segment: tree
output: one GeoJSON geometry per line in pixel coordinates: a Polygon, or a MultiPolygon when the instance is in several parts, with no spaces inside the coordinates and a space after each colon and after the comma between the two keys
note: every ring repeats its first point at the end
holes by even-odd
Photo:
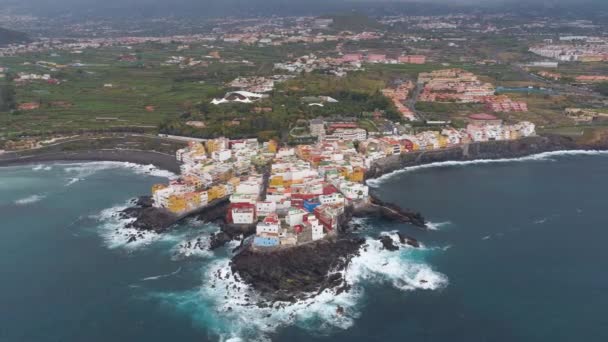
{"type": "Polygon", "coordinates": [[[15,95],[15,91],[14,87],[10,84],[0,84],[0,111],[8,111],[16,109],[15,95]]]}
{"type": "Polygon", "coordinates": [[[604,82],[595,86],[595,90],[601,94],[605,96],[608,96],[608,82],[604,82]]]}

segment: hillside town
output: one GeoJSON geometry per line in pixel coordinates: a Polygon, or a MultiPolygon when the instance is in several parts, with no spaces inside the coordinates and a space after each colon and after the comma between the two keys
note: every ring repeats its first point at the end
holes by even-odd
{"type": "Polygon", "coordinates": [[[340,229],[340,219],[347,206],[368,202],[369,189],[365,182],[365,174],[375,161],[391,156],[410,152],[438,150],[474,142],[512,140],[535,135],[535,125],[529,122],[506,124],[493,115],[480,113],[469,116],[467,127],[463,129],[445,128],[440,131],[426,131],[415,134],[393,135],[368,137],[367,130],[347,126],[337,127],[321,119],[310,120],[310,129],[319,140],[314,144],[281,147],[273,140],[260,144],[256,139],[234,140],[222,138],[190,142],[186,148],[177,151],[176,157],[182,163],[180,177],[165,184],[153,185],[152,192],[154,207],[166,210],[176,215],[185,216],[227,199],[230,203],[226,213],[226,223],[234,225],[256,226],[256,234],[245,241],[254,249],[280,248],[296,246],[336,235],[340,229]]]}
{"type": "Polygon", "coordinates": [[[514,101],[504,95],[495,95],[496,89],[491,83],[480,81],[477,76],[470,72],[465,71],[461,69],[444,69],[442,70],[437,70],[427,73],[420,73],[418,79],[418,83],[423,86],[423,90],[419,97],[419,101],[426,102],[446,102],[469,103],[485,103],[488,110],[496,112],[524,112],[528,111],[528,107],[526,103],[521,101],[514,101]]]}
{"type": "Polygon", "coordinates": [[[530,47],[530,52],[534,53],[541,56],[564,62],[573,62],[578,61],[583,63],[608,61],[608,37],[576,36],[559,36],[559,42],[554,43],[552,39],[548,39],[544,44],[537,45],[530,47]]]}

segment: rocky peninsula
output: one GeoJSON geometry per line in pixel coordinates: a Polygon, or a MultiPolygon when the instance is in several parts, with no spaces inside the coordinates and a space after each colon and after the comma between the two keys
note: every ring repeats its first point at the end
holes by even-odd
{"type": "MultiPolygon", "coordinates": [[[[338,292],[350,289],[340,271],[345,269],[351,259],[359,254],[361,248],[365,248],[365,240],[356,234],[357,226],[351,222],[353,218],[374,217],[400,222],[419,229],[426,229],[426,222],[421,213],[384,202],[372,193],[367,201],[347,206],[340,220],[340,232],[338,236],[291,248],[270,249],[265,251],[253,250],[242,245],[247,237],[255,233],[256,225],[241,225],[229,224],[224,220],[229,201],[221,201],[198,212],[188,214],[202,221],[218,223],[220,230],[210,236],[210,243],[204,246],[199,244],[199,248],[217,249],[232,240],[241,240],[241,246],[237,247],[230,267],[234,275],[257,290],[269,301],[293,301],[309,297],[331,287],[338,292]]],[[[439,162],[484,159],[516,158],[550,151],[602,149],[608,148],[608,138],[602,136],[590,143],[585,143],[563,136],[548,135],[531,137],[509,141],[495,141],[470,144],[438,150],[406,153],[377,160],[365,174],[367,180],[407,167],[439,162]]],[[[123,212],[124,217],[136,218],[130,226],[142,230],[151,230],[161,233],[170,229],[185,216],[177,216],[166,211],[152,207],[149,198],[140,198],[135,207],[127,209],[123,212]]],[[[377,239],[387,251],[396,251],[402,246],[417,248],[421,243],[401,230],[396,241],[385,235],[379,235],[377,239]]]]}
{"type": "MultiPolygon", "coordinates": [[[[129,227],[141,231],[166,232],[174,228],[179,221],[192,216],[201,221],[218,223],[220,229],[209,237],[210,244],[196,244],[196,248],[216,249],[233,240],[241,241],[241,245],[234,250],[231,268],[234,275],[257,290],[269,301],[292,301],[312,296],[330,287],[338,292],[350,289],[341,272],[365,245],[365,240],[356,234],[357,225],[352,222],[352,218],[375,217],[400,222],[419,229],[426,229],[426,222],[421,213],[382,201],[372,192],[367,200],[346,206],[339,223],[339,235],[290,248],[270,249],[266,251],[253,250],[244,245],[244,241],[256,231],[256,225],[229,224],[225,217],[230,202],[226,199],[218,200],[198,210],[179,215],[154,207],[150,197],[145,196],[134,201],[133,206],[119,214],[130,221],[129,227]]],[[[550,151],[585,150],[608,150],[608,134],[602,134],[591,140],[583,141],[556,135],[537,136],[508,141],[496,141],[473,143],[438,150],[410,152],[388,157],[375,161],[365,174],[365,179],[372,179],[403,168],[437,162],[485,159],[517,158],[550,151]]],[[[76,160],[117,160],[148,163],[150,157],[163,159],[162,164],[157,161],[153,164],[164,165],[172,171],[179,168],[175,158],[153,152],[137,151],[102,151],[70,152],[62,151],[55,155],[29,156],[18,161],[5,159],[5,163],[52,160],[56,157],[70,155],[76,160]]],[[[401,246],[420,247],[419,241],[399,230],[397,242],[384,234],[376,237],[387,251],[397,251],[401,246]]],[[[138,235],[134,234],[128,242],[138,240],[138,235]]]]}

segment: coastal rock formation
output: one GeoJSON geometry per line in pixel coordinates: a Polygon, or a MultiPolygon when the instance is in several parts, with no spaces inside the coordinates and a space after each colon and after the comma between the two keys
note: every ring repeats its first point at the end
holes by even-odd
{"type": "Polygon", "coordinates": [[[170,226],[177,222],[178,217],[168,211],[152,207],[152,199],[148,196],[142,196],[135,201],[134,206],[126,209],[121,212],[121,217],[127,219],[134,218],[134,220],[126,226],[129,228],[134,228],[139,230],[159,232],[158,233],[166,231],[170,226]]]}
{"type": "Polygon", "coordinates": [[[365,240],[359,237],[345,237],[333,241],[323,240],[294,248],[282,249],[266,252],[247,250],[235,256],[231,263],[232,274],[237,274],[245,282],[250,285],[271,301],[294,301],[320,292],[327,288],[337,288],[344,290],[349,288],[338,271],[345,269],[352,257],[358,255],[360,247],[364,244],[365,240]]]}
{"type": "Polygon", "coordinates": [[[384,235],[378,238],[378,239],[382,244],[384,249],[391,251],[395,251],[399,249],[399,247],[394,245],[393,241],[391,237],[386,235],[384,235]]]}
{"type": "Polygon", "coordinates": [[[608,148],[608,136],[605,142],[598,140],[584,144],[577,142],[570,138],[556,135],[529,137],[516,140],[502,141],[477,142],[455,147],[437,150],[412,152],[380,159],[374,162],[366,174],[367,179],[376,178],[393,171],[413,166],[438,162],[453,161],[461,161],[483,159],[516,158],[539,153],[552,151],[591,148],[604,149],[608,148]]]}
{"type": "Polygon", "coordinates": [[[408,209],[404,209],[395,204],[384,202],[373,194],[370,194],[370,199],[369,203],[357,205],[357,207],[353,209],[352,216],[357,217],[369,217],[371,216],[380,217],[401,222],[408,223],[420,228],[426,228],[426,223],[424,217],[418,212],[408,209]]]}
{"type": "MultiPolygon", "coordinates": [[[[399,249],[399,245],[396,245],[392,237],[388,235],[382,235],[376,239],[382,243],[384,249],[391,251],[395,251],[399,249]]],[[[407,245],[416,248],[420,248],[420,243],[414,238],[410,236],[404,234],[400,232],[396,232],[401,245],[407,245]]]]}
{"type": "Polygon", "coordinates": [[[147,231],[153,231],[159,233],[168,231],[174,224],[187,217],[194,216],[199,220],[206,222],[210,222],[219,221],[220,225],[222,224],[229,202],[227,199],[218,201],[196,212],[184,214],[179,216],[164,209],[156,208],[152,206],[152,199],[148,196],[143,196],[134,201],[134,206],[126,209],[121,212],[121,217],[127,219],[135,219],[126,227],[147,231]]]}
{"type": "Polygon", "coordinates": [[[212,234],[210,240],[209,246],[209,250],[214,250],[223,246],[232,240],[232,237],[228,234],[223,231],[219,231],[217,232],[212,234]]]}
{"type": "Polygon", "coordinates": [[[420,247],[420,243],[414,238],[410,236],[404,234],[400,232],[397,233],[401,244],[406,244],[413,247],[418,248],[420,247]]]}

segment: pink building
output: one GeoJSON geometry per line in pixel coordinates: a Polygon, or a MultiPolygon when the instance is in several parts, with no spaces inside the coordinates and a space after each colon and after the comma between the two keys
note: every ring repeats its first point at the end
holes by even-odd
{"type": "Polygon", "coordinates": [[[345,54],[342,58],[343,61],[346,62],[357,62],[362,60],[363,59],[363,55],[361,54],[345,54]]]}
{"type": "Polygon", "coordinates": [[[385,54],[368,54],[367,57],[367,61],[370,62],[385,62],[387,57],[386,56],[385,54]]]}
{"type": "Polygon", "coordinates": [[[422,55],[407,55],[403,56],[399,56],[398,61],[401,63],[420,64],[424,64],[426,61],[426,57],[422,55]]]}

